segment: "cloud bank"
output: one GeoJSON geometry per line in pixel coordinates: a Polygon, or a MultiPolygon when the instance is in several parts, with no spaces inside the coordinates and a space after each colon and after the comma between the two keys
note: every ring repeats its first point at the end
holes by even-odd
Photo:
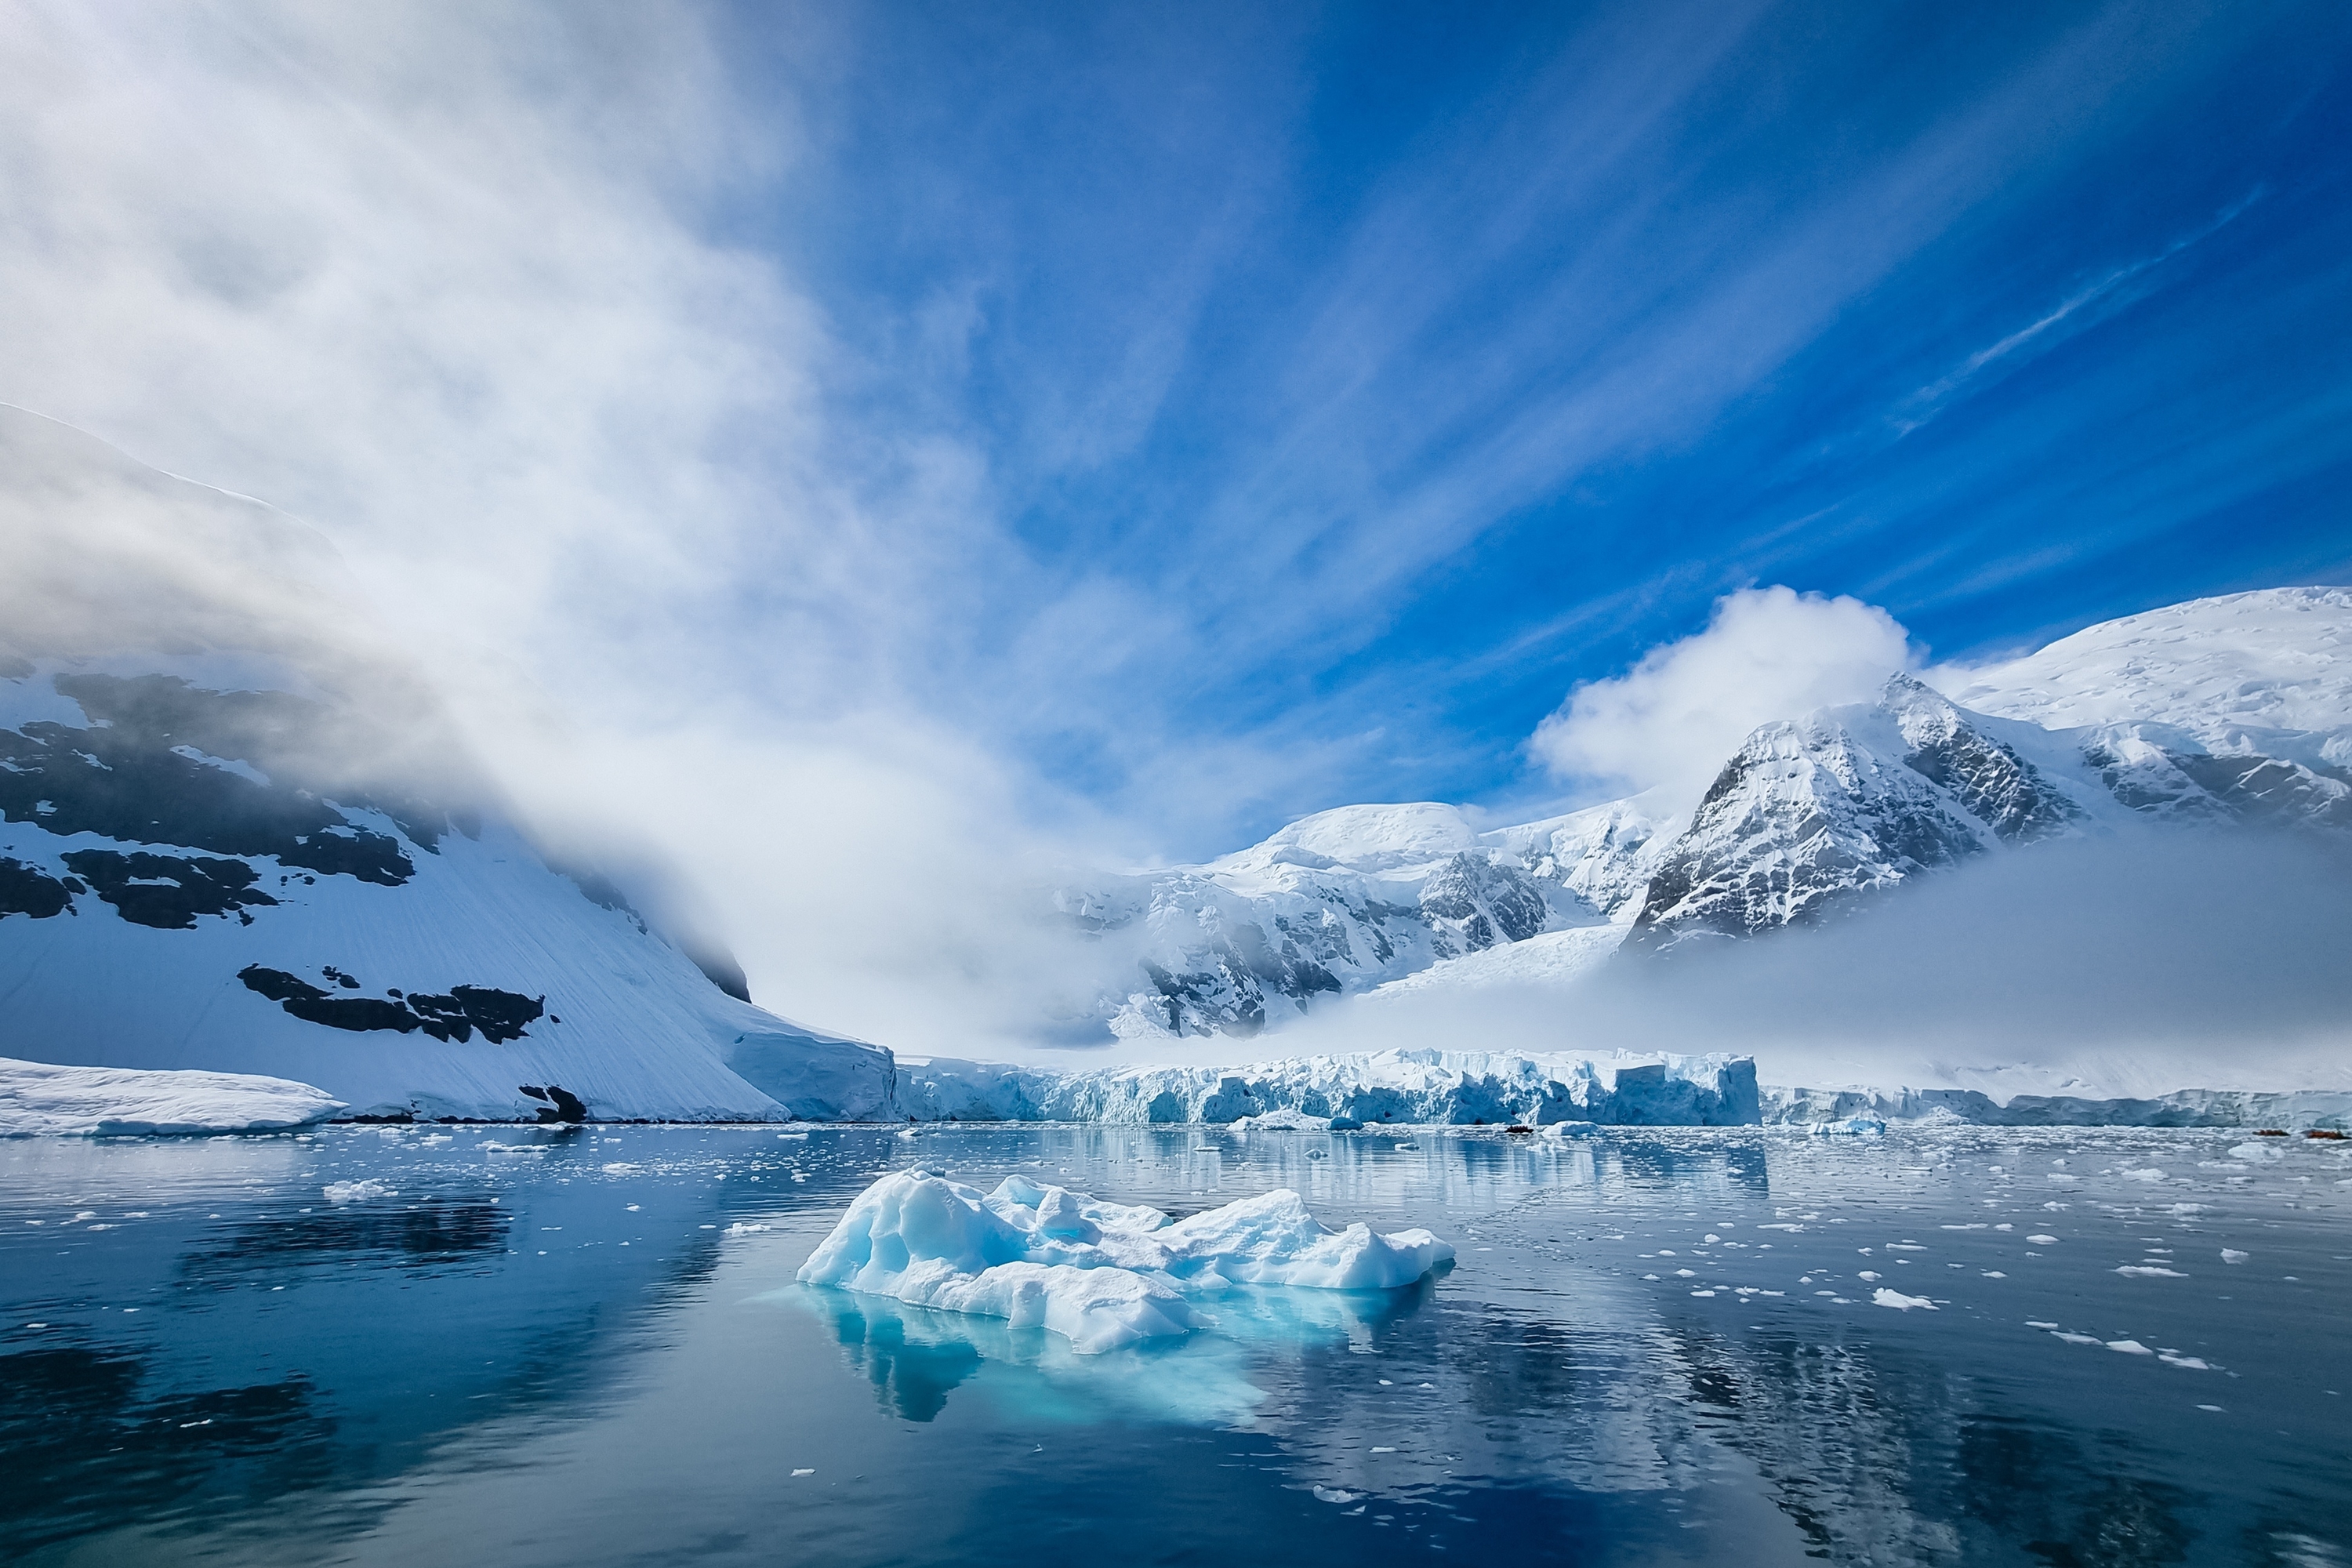
{"type": "Polygon", "coordinates": [[[1752,1053],[1764,1081],[1786,1085],[1979,1088],[2000,1100],[2016,1092],[2147,1097],[2187,1088],[2352,1089],[2341,1024],[2352,1004],[2352,973],[2337,960],[2352,939],[2352,855],[2316,837],[2146,828],[1995,856],[1920,879],[1830,924],[1680,952],[1663,962],[1624,955],[1570,984],[1350,999],[1282,1036],[1281,1054],[1408,1047],[1600,1052],[1614,1049],[1752,1053]]]}
{"type": "MultiPolygon", "coordinates": [[[[473,743],[549,835],[625,863],[663,859],[745,959],[756,994],[790,1014],[898,1042],[966,1045],[1015,1032],[1065,963],[1029,920],[1035,868],[1070,852],[1030,825],[1055,804],[998,753],[912,694],[957,630],[975,558],[998,547],[967,456],[911,428],[891,433],[829,413],[824,389],[855,374],[814,308],[772,258],[711,238],[713,211],[798,155],[774,104],[754,116],[738,98],[703,11],[688,5],[421,6],[361,11],[260,3],[221,7],[23,5],[0,35],[0,131],[12,196],[0,249],[0,397],[94,431],[146,462],[268,500],[321,528],[349,564],[353,600],[449,697],[473,743]]],[[[144,572],[214,591],[215,566],[151,533],[144,572]]]]}
{"type": "Polygon", "coordinates": [[[1920,660],[1905,630],[1886,611],[1848,596],[1829,597],[1777,586],[1736,592],[1717,601],[1706,630],[1650,650],[1626,675],[1583,684],[1534,732],[1529,750],[1556,775],[1581,785],[1599,798],[1658,788],[1671,809],[1687,809],[1750,731],[1762,723],[1831,705],[1869,700],[1893,672],[1915,668],[1920,660]]]}

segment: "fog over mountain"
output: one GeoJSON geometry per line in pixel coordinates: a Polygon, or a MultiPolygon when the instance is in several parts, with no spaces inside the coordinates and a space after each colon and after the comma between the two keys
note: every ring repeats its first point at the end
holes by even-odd
{"type": "Polygon", "coordinates": [[[356,602],[332,550],[309,527],[257,502],[155,472],[65,425],[0,407],[0,1057],[70,1065],[232,1070],[317,1084],[362,1116],[552,1121],[872,1115],[887,1110],[893,1084],[889,1053],[752,1006],[740,967],[693,924],[665,921],[660,880],[643,881],[635,900],[583,841],[559,848],[522,816],[467,747],[436,693],[356,602]]]}
{"type": "MultiPolygon", "coordinates": [[[[1453,1048],[1754,1050],[1772,1081],[1984,1083],[2016,1092],[2095,1082],[2105,1095],[2347,1081],[2339,1026],[2352,982],[2336,961],[2352,925],[2352,591],[2293,587],[2196,602],[2090,627],[2028,657],[1985,668],[1869,669],[1832,646],[1820,681],[1877,684],[1873,700],[1814,708],[1756,725],[1693,798],[1681,756],[1661,758],[1647,794],[1518,826],[1484,827],[1435,803],[1327,811],[1222,860],[1066,889],[1060,908],[1098,944],[1130,952],[1145,983],[1100,1008],[1136,1051],[1169,1047],[1178,1037],[1284,1030],[1280,1050],[1438,1045],[1453,1048]]],[[[1905,640],[1884,616],[1773,590],[1728,602],[1708,633],[1650,657],[1612,692],[1572,700],[1538,744],[1599,713],[1616,736],[1639,729],[1622,715],[1647,708],[1680,738],[1715,713],[1809,688],[1782,658],[1745,686],[1738,649],[1773,616],[1843,627],[1882,656],[1903,658],[1905,640]]],[[[1640,752],[1619,752],[1618,776],[1643,778],[1640,752]]]]}

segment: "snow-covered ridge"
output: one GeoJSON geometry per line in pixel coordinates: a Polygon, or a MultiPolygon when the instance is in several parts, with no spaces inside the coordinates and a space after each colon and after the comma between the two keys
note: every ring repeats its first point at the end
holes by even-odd
{"type": "Polygon", "coordinates": [[[1317,1220],[1296,1192],[1281,1188],[1173,1221],[1156,1208],[1104,1203],[1084,1194],[1011,1175],[989,1194],[928,1172],[914,1169],[884,1176],[859,1196],[798,1272],[801,1283],[832,1286],[936,1310],[1008,1319],[1014,1327],[1043,1327],[1088,1353],[1190,1332],[1194,1321],[1191,1303],[1246,1286],[1343,1289],[1396,1289],[1452,1262],[1454,1249],[1423,1229],[1380,1236],[1360,1222],[1334,1233],[1317,1220]]]}
{"type": "Polygon", "coordinates": [[[58,1066],[0,1058],[0,1137],[137,1134],[168,1135],[278,1131],[313,1124],[346,1109],[342,1103],[310,1085],[280,1079],[235,1073],[58,1066]]]}

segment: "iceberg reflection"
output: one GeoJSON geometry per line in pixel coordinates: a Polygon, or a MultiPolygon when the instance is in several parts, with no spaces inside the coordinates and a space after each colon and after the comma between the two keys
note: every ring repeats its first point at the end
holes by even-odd
{"type": "Polygon", "coordinates": [[[827,1321],[849,1370],[871,1383],[879,1406],[908,1421],[929,1422],[944,1409],[950,1393],[968,1384],[1010,1415],[1069,1424],[1141,1419],[1222,1428],[1253,1425],[1268,1393],[1252,1377],[1251,1362],[1284,1346],[1369,1350],[1380,1335],[1420,1310],[1434,1292],[1427,1279],[1389,1290],[1337,1291],[1244,1287],[1230,1290],[1196,1314],[1197,1333],[1101,1353],[1081,1353],[1060,1335],[992,1318],[934,1310],[825,1286],[795,1285],[763,1299],[796,1304],[827,1321]]]}

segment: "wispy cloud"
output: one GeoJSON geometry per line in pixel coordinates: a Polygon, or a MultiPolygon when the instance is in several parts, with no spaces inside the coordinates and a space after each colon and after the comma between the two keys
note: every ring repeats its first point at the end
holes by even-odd
{"type": "Polygon", "coordinates": [[[2259,188],[2218,214],[2211,221],[2151,254],[2109,270],[2042,316],[1973,353],[1948,373],[1905,399],[1887,418],[1899,433],[1907,434],[1933,419],[1952,398],[1980,384],[1988,374],[2004,371],[2016,362],[2048,350],[2065,336],[2105,314],[2128,305],[2140,290],[2133,287],[2148,273],[2227,226],[2262,196],[2259,188]]]}

